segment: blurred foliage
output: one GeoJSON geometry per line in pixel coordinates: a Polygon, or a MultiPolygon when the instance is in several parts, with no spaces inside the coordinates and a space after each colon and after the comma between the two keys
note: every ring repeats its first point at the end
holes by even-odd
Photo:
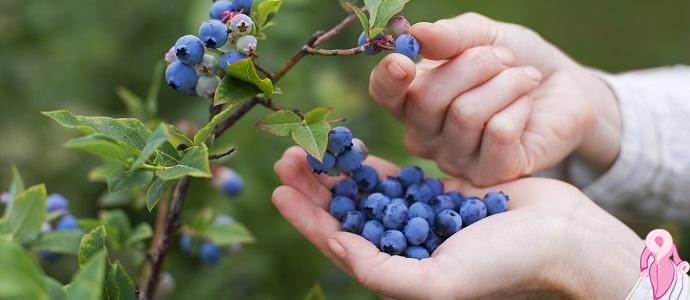
{"type": "MultiPolygon", "coordinates": [[[[155,65],[179,35],[195,32],[207,13],[209,1],[155,0],[31,1],[5,0],[0,2],[0,125],[0,134],[5,142],[0,149],[0,186],[7,186],[10,180],[9,163],[15,162],[28,182],[46,182],[48,191],[62,193],[71,200],[72,212],[80,217],[97,216],[99,199],[106,188],[104,184],[87,182],[88,171],[98,163],[97,158],[60,147],[75,134],[58,126],[38,112],[63,108],[82,114],[124,116],[126,110],[115,93],[117,86],[123,86],[140,95],[145,95],[155,65]]],[[[369,299],[374,297],[334,267],[281,218],[270,202],[271,191],[278,183],[271,166],[291,141],[270,136],[256,129],[253,123],[269,112],[258,107],[217,143],[238,146],[239,150],[226,164],[244,175],[247,187],[241,198],[230,200],[223,197],[201,180],[194,180],[186,206],[187,210],[208,205],[219,211],[229,212],[251,230],[258,242],[226,258],[217,266],[201,266],[195,258],[185,256],[177,249],[170,255],[166,265],[177,281],[177,290],[172,299],[252,298],[257,299],[300,299],[317,280],[331,299],[369,299]]],[[[499,20],[518,23],[534,29],[581,63],[608,71],[619,71],[690,62],[690,0],[632,1],[465,0],[411,1],[404,13],[414,22],[446,18],[468,11],[476,11],[499,20]]],[[[435,171],[433,163],[413,159],[404,151],[402,126],[370,100],[366,89],[370,70],[381,57],[307,57],[279,85],[284,94],[274,99],[285,106],[307,108],[323,105],[336,106],[333,117],[346,117],[355,134],[367,142],[370,150],[397,163],[416,163],[435,171]]],[[[267,30],[269,41],[260,43],[258,50],[264,65],[275,69],[316,30],[324,29],[339,21],[343,14],[337,1],[289,0],[275,20],[280,24],[267,30]]],[[[171,122],[184,118],[204,123],[208,104],[199,98],[186,97],[164,87],[160,94],[160,116],[171,122]]],[[[690,257],[690,229],[676,224],[662,224],[673,231],[684,257],[690,257]]],[[[325,47],[351,47],[359,32],[355,24],[325,47]]],[[[47,267],[48,274],[60,274],[63,282],[73,275],[75,261],[62,262],[47,267]]],[[[155,218],[144,211],[127,208],[133,223],[155,218]]],[[[635,228],[642,234],[661,224],[650,220],[638,220],[635,228]]]]}

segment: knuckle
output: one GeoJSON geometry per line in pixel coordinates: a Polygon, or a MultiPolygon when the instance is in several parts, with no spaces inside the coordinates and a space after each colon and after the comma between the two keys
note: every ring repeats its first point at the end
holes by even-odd
{"type": "Polygon", "coordinates": [[[488,123],[486,127],[486,132],[488,136],[491,141],[497,144],[503,145],[507,145],[513,143],[516,139],[518,132],[519,128],[513,124],[506,117],[498,116],[494,116],[488,123]]]}
{"type": "Polygon", "coordinates": [[[460,97],[451,104],[450,110],[449,121],[454,125],[460,128],[477,128],[483,126],[482,122],[481,117],[477,111],[476,106],[472,104],[472,100],[465,97],[460,97]]]}
{"type": "Polygon", "coordinates": [[[456,159],[447,157],[444,159],[437,160],[437,165],[439,169],[448,174],[455,177],[459,177],[463,175],[461,171],[461,167],[457,165],[456,159]]]}
{"type": "Polygon", "coordinates": [[[413,134],[408,130],[405,136],[404,143],[407,150],[412,154],[416,156],[427,158],[429,156],[429,152],[428,148],[423,145],[422,141],[413,134]]]}

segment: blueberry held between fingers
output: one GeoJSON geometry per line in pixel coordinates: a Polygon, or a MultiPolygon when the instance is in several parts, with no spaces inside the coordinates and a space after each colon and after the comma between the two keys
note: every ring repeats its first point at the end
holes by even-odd
{"type": "Polygon", "coordinates": [[[419,43],[415,37],[407,33],[403,33],[398,36],[395,40],[395,52],[406,56],[413,60],[419,53],[420,47],[419,43]]]}

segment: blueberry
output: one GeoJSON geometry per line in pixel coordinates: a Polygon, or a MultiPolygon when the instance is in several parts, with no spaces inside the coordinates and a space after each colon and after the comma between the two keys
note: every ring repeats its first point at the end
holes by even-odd
{"type": "Polygon", "coordinates": [[[197,69],[198,69],[200,73],[207,75],[212,75],[216,73],[216,70],[218,66],[218,62],[215,56],[208,54],[204,54],[203,58],[202,56],[202,61],[197,65],[197,69]]]}
{"type": "MultiPolygon", "coordinates": [[[[49,195],[48,195],[46,200],[47,210],[48,212],[52,212],[60,210],[67,210],[69,205],[69,203],[67,199],[62,195],[60,194],[54,193],[49,195]]],[[[7,196],[8,196],[9,199],[9,193],[7,196]]]]}
{"type": "Polygon", "coordinates": [[[205,22],[200,26],[199,31],[199,37],[206,47],[213,48],[218,48],[224,45],[228,38],[227,27],[219,20],[212,19],[205,22]]]}
{"type": "Polygon", "coordinates": [[[238,14],[233,17],[230,22],[233,34],[241,35],[245,35],[251,33],[253,24],[253,22],[251,18],[245,14],[238,14]]]}
{"type": "Polygon", "coordinates": [[[486,217],[487,213],[487,208],[484,202],[478,199],[466,199],[461,205],[459,211],[461,217],[466,227],[486,217]]]}
{"type": "Polygon", "coordinates": [[[380,243],[381,238],[385,230],[384,226],[381,222],[374,220],[368,220],[365,224],[362,230],[362,236],[378,247],[380,243]]]}
{"type": "Polygon", "coordinates": [[[221,69],[225,72],[227,70],[227,66],[230,64],[242,59],[247,58],[247,55],[235,50],[230,50],[232,51],[225,52],[221,57],[219,61],[219,65],[221,69]]]}
{"type": "Polygon", "coordinates": [[[416,217],[420,217],[426,220],[429,225],[433,225],[434,223],[435,214],[432,207],[428,204],[421,202],[415,202],[409,207],[408,214],[408,220],[416,217]]]}
{"type": "Polygon", "coordinates": [[[395,40],[395,52],[402,54],[410,58],[410,59],[414,59],[418,54],[420,49],[420,45],[418,41],[411,35],[407,33],[403,33],[398,36],[395,40]]]}
{"type": "Polygon", "coordinates": [[[464,197],[462,194],[456,191],[453,191],[446,193],[446,195],[452,198],[455,205],[456,209],[459,209],[461,205],[465,198],[464,197]]]}
{"type": "Polygon", "coordinates": [[[433,197],[431,191],[428,186],[421,184],[415,184],[408,187],[406,192],[405,197],[408,201],[413,202],[420,202],[429,203],[433,197]]]}
{"type": "Polygon", "coordinates": [[[230,196],[235,196],[242,192],[243,186],[243,179],[240,175],[233,171],[228,176],[222,180],[222,189],[226,194],[230,196]]]}
{"type": "Polygon", "coordinates": [[[380,244],[380,248],[382,251],[392,255],[400,255],[404,253],[407,247],[407,242],[405,237],[403,233],[397,230],[389,230],[384,232],[381,238],[380,244]]]}
{"type": "Polygon", "coordinates": [[[403,230],[409,244],[414,245],[420,245],[425,242],[428,237],[430,229],[428,222],[424,218],[416,217],[409,220],[405,226],[403,230]]]}
{"type": "Polygon", "coordinates": [[[244,35],[239,38],[236,43],[236,47],[239,52],[246,54],[250,54],[254,52],[256,50],[257,46],[257,40],[254,36],[250,35],[244,35]]]}
{"type": "Polygon", "coordinates": [[[454,202],[450,196],[444,195],[440,195],[435,197],[429,203],[433,209],[435,213],[446,209],[450,209],[452,210],[456,209],[456,206],[454,202]]]}
{"type": "Polygon", "coordinates": [[[360,234],[365,221],[365,217],[361,212],[357,211],[350,211],[346,213],[341,222],[341,230],[357,234],[360,234]]]}
{"type": "Polygon", "coordinates": [[[253,1],[251,0],[233,0],[233,4],[235,11],[240,11],[244,13],[245,14],[249,14],[251,11],[253,1]]]}
{"type": "Polygon", "coordinates": [[[197,81],[198,76],[195,70],[191,67],[185,64],[180,61],[175,61],[166,67],[165,75],[167,84],[174,89],[185,92],[189,92],[193,91],[197,81]]]}
{"type": "Polygon", "coordinates": [[[508,203],[509,197],[502,192],[488,192],[484,197],[484,203],[486,206],[489,215],[505,212],[508,208],[508,203]]]}
{"type": "Polygon", "coordinates": [[[360,201],[363,201],[361,209],[367,219],[373,219],[381,221],[383,220],[384,212],[385,208],[391,203],[390,199],[386,196],[382,194],[378,193],[373,193],[360,201]]]}
{"type": "Polygon", "coordinates": [[[408,210],[407,206],[399,203],[391,203],[384,208],[383,222],[384,226],[388,229],[401,229],[407,220],[407,216],[408,210]]]}
{"type": "Polygon", "coordinates": [[[320,162],[315,158],[308,153],[306,159],[310,167],[314,172],[318,174],[328,172],[335,164],[336,159],[334,155],[328,152],[325,152],[324,156],[322,161],[320,162]]]}
{"type": "Polygon", "coordinates": [[[347,212],[355,210],[355,206],[353,201],[349,198],[341,196],[335,196],[331,201],[329,207],[329,211],[336,219],[340,220],[344,217],[347,212]]]}
{"type": "Polygon", "coordinates": [[[408,166],[402,168],[399,173],[399,179],[404,188],[407,188],[412,185],[422,183],[424,176],[423,172],[420,167],[414,166],[408,166]]]}
{"type": "Polygon", "coordinates": [[[355,199],[358,193],[358,188],[357,183],[353,180],[349,178],[344,178],[338,182],[332,190],[333,196],[342,196],[347,197],[351,199],[355,199]]]}
{"type": "MultiPolygon", "coordinates": [[[[364,53],[368,55],[373,55],[377,54],[383,50],[384,49],[375,45],[376,41],[380,40],[384,35],[383,33],[379,33],[372,39],[370,44],[369,45],[365,47],[364,53]]],[[[358,46],[361,46],[368,42],[367,41],[367,40],[365,32],[363,31],[358,38],[358,46]]]]}
{"type": "Polygon", "coordinates": [[[57,221],[55,226],[56,230],[66,230],[77,229],[79,228],[79,224],[77,218],[70,214],[66,214],[66,215],[61,216],[57,221]]]}
{"type": "Polygon", "coordinates": [[[361,154],[358,150],[354,149],[349,149],[342,152],[337,155],[336,163],[336,167],[339,171],[344,172],[352,172],[359,168],[362,164],[362,158],[361,154]]]}
{"type": "Polygon", "coordinates": [[[192,239],[189,235],[185,234],[181,234],[179,238],[180,248],[181,246],[182,251],[186,253],[190,253],[191,251],[192,243],[192,239]]]}
{"type": "Polygon", "coordinates": [[[211,5],[209,13],[209,17],[212,19],[216,19],[219,20],[223,19],[224,15],[225,12],[229,12],[234,11],[234,7],[232,3],[230,1],[224,0],[218,0],[211,5]]]}
{"type": "Polygon", "coordinates": [[[198,255],[201,262],[207,264],[214,264],[219,260],[221,255],[221,251],[219,247],[209,241],[203,241],[199,246],[199,251],[198,255]]]}
{"type": "Polygon", "coordinates": [[[436,178],[428,178],[423,181],[423,184],[428,186],[432,192],[432,196],[437,196],[443,194],[443,192],[444,188],[443,183],[440,179],[436,178]]]}
{"type": "Polygon", "coordinates": [[[397,203],[409,208],[409,206],[406,200],[401,198],[393,198],[395,199],[391,199],[391,204],[396,203],[397,203]]]}
{"type": "Polygon", "coordinates": [[[376,186],[378,182],[378,172],[372,166],[363,164],[353,172],[351,178],[357,183],[359,190],[365,192],[369,192],[373,191],[376,186]]]}
{"type": "Polygon", "coordinates": [[[388,177],[382,181],[378,186],[376,191],[382,193],[391,198],[397,198],[402,196],[402,186],[398,180],[394,178],[388,177]]]}
{"type": "Polygon", "coordinates": [[[424,244],[424,245],[429,252],[432,253],[436,250],[439,245],[443,243],[444,239],[440,237],[435,233],[432,230],[424,244]]]}
{"type": "Polygon", "coordinates": [[[419,260],[430,257],[430,253],[429,252],[426,248],[419,246],[409,246],[406,250],[404,254],[405,257],[417,259],[419,260]]]}
{"type": "Polygon", "coordinates": [[[458,231],[462,228],[462,219],[460,215],[456,212],[449,209],[439,211],[436,215],[434,223],[436,228],[436,233],[441,237],[448,237],[452,235],[458,231]]]}
{"type": "Polygon", "coordinates": [[[367,158],[369,153],[368,149],[366,145],[364,142],[357,138],[353,138],[352,141],[352,148],[359,150],[362,155],[363,160],[367,158]]]}
{"type": "Polygon", "coordinates": [[[201,40],[195,36],[191,35],[185,35],[177,40],[175,44],[175,50],[177,58],[184,63],[191,66],[198,64],[201,61],[204,54],[204,48],[203,44],[201,40]]]}
{"type": "Polygon", "coordinates": [[[328,143],[327,150],[333,153],[340,153],[351,147],[353,138],[351,131],[347,128],[343,126],[339,126],[330,130],[328,138],[328,143]]]}
{"type": "Polygon", "coordinates": [[[401,34],[406,33],[409,31],[410,25],[409,21],[403,16],[396,16],[392,18],[391,19],[389,23],[389,28],[394,32],[397,34],[401,34]]]}
{"type": "Polygon", "coordinates": [[[198,78],[195,88],[196,94],[201,97],[212,99],[214,97],[216,89],[221,81],[221,78],[215,75],[203,75],[198,78]]]}

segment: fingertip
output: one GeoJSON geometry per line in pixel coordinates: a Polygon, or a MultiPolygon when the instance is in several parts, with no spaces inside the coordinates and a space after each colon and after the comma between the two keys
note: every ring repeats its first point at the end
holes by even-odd
{"type": "Polygon", "coordinates": [[[417,40],[420,44],[420,55],[424,58],[435,60],[447,58],[448,54],[443,53],[443,48],[446,44],[445,42],[448,38],[447,30],[445,30],[447,20],[440,20],[434,23],[421,22],[414,25],[410,28],[410,32],[417,40]]]}

